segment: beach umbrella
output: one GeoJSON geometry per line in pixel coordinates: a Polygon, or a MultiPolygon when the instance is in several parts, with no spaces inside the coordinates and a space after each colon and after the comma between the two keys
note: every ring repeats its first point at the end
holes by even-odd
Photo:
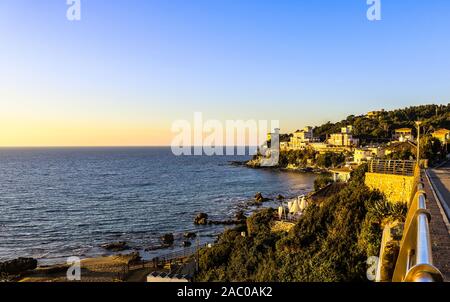
{"type": "Polygon", "coordinates": [[[296,214],[296,213],[300,212],[300,208],[299,204],[297,200],[296,200],[292,202],[292,206],[290,208],[290,213],[296,214]]]}
{"type": "Polygon", "coordinates": [[[305,197],[303,196],[300,203],[300,207],[301,211],[305,210],[305,209],[307,206],[307,202],[305,197]]]}
{"type": "Polygon", "coordinates": [[[284,208],[285,207],[281,206],[279,207],[278,208],[278,215],[280,220],[283,218],[284,208]]]}

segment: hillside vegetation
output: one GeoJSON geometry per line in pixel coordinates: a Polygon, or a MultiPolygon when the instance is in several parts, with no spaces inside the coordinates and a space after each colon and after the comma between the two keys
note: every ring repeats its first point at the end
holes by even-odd
{"type": "Polygon", "coordinates": [[[440,128],[450,129],[450,104],[445,105],[426,105],[407,107],[407,108],[381,112],[378,117],[371,118],[364,116],[349,115],[346,119],[336,123],[328,122],[318,127],[314,128],[314,135],[324,140],[328,134],[339,133],[342,126],[353,125],[353,133],[364,143],[383,141],[390,139],[394,130],[400,128],[412,128],[415,134],[416,130],[415,121],[423,121],[423,128],[425,133],[430,133],[440,128]]]}
{"type": "Polygon", "coordinates": [[[397,208],[378,206],[385,204],[383,197],[379,192],[371,190],[364,185],[364,174],[367,168],[363,166],[354,172],[353,180],[336,194],[332,195],[320,204],[313,204],[308,207],[304,214],[289,233],[271,233],[270,226],[275,214],[273,209],[265,209],[249,217],[246,225],[224,232],[216,244],[209,248],[202,249],[200,253],[199,271],[196,277],[196,281],[366,281],[366,261],[369,256],[378,255],[383,224],[386,220],[404,217],[404,207],[397,208]],[[240,235],[242,231],[248,234],[244,237],[240,235]]]}

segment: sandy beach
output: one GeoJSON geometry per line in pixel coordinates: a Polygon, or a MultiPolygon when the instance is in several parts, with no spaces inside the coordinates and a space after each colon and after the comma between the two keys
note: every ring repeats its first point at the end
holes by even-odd
{"type": "MultiPolygon", "coordinates": [[[[155,266],[152,261],[146,261],[136,260],[132,254],[128,255],[117,255],[104,257],[90,258],[81,260],[81,278],[80,282],[145,282],[148,274],[154,271],[163,272],[168,272],[175,269],[188,261],[188,258],[182,258],[172,261],[172,264],[161,265],[155,266]]],[[[41,266],[32,271],[25,273],[15,281],[22,282],[73,282],[67,279],[67,273],[69,266],[65,264],[59,264],[48,266],[41,266]]]]}

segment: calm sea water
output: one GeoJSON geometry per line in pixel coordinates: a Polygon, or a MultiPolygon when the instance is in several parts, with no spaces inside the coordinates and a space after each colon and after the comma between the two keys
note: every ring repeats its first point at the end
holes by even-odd
{"type": "Polygon", "coordinates": [[[150,258],[170,251],[166,250],[143,252],[145,248],[158,244],[160,235],[170,232],[175,234],[176,240],[173,250],[180,249],[184,231],[198,232],[201,243],[214,241],[216,235],[224,229],[220,226],[193,226],[193,220],[197,212],[206,212],[215,220],[229,219],[258,191],[270,197],[280,193],[292,197],[312,190],[315,175],[251,169],[229,165],[229,161],[248,159],[241,156],[191,156],[175,157],[168,148],[46,148],[42,149],[0,149],[0,261],[21,257],[35,257],[42,263],[60,262],[68,256],[92,257],[108,253],[99,246],[104,243],[126,240],[132,248],[140,250],[145,258],[150,258]]]}

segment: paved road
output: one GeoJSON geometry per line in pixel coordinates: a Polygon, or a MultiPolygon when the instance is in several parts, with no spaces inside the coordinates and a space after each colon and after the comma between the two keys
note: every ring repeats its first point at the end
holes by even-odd
{"type": "Polygon", "coordinates": [[[430,169],[429,174],[432,182],[439,193],[438,196],[441,200],[446,211],[447,217],[450,218],[450,160],[446,164],[436,169],[430,169]]]}
{"type": "Polygon", "coordinates": [[[431,220],[429,224],[432,246],[433,264],[440,270],[443,275],[446,282],[450,282],[450,228],[447,226],[437,201],[432,192],[429,181],[424,181],[424,188],[427,195],[427,208],[431,214],[431,220]]]}

